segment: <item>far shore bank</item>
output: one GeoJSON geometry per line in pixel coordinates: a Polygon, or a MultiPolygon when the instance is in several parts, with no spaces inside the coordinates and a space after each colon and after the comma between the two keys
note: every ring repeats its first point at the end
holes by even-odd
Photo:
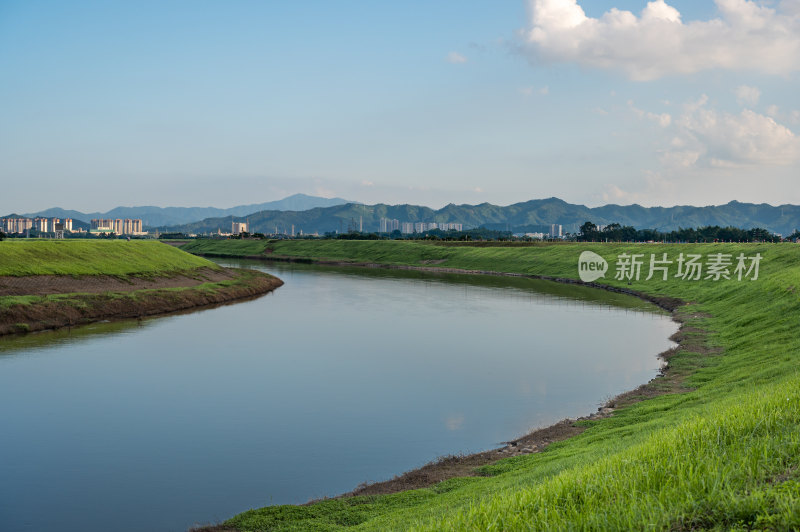
{"type": "Polygon", "coordinates": [[[551,281],[565,284],[578,285],[633,296],[651,303],[668,312],[672,312],[678,307],[685,304],[681,299],[665,296],[655,296],[636,290],[594,282],[584,282],[574,278],[487,270],[465,269],[434,266],[423,266],[370,262],[362,262],[342,261],[278,255],[249,255],[237,256],[209,253],[192,253],[198,256],[209,258],[238,260],[239,259],[282,262],[328,266],[371,268],[453,274],[482,275],[551,281]]]}

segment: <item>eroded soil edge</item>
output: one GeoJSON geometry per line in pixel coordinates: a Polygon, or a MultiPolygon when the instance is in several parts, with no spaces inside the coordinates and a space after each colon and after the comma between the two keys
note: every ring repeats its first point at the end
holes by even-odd
{"type": "Polygon", "coordinates": [[[271,291],[284,283],[274,276],[252,270],[226,268],[222,270],[203,269],[169,277],[120,279],[104,276],[88,276],[80,279],[67,276],[39,276],[16,278],[0,277],[0,296],[23,296],[29,300],[0,305],[0,335],[76,326],[98,321],[139,318],[216,305],[261,295],[271,291]]]}

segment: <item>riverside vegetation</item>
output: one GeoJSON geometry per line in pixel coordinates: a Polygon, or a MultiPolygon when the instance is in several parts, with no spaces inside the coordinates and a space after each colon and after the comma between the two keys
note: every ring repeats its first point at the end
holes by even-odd
{"type": "Polygon", "coordinates": [[[246,511],[217,526],[218,530],[264,531],[315,530],[552,530],[575,529],[606,530],[696,530],[700,529],[783,530],[800,528],[800,303],[800,246],[789,244],[589,244],[499,245],[495,243],[445,243],[388,241],[195,241],[183,247],[194,253],[345,263],[365,263],[404,267],[442,268],[550,277],[572,282],[578,278],[578,257],[585,249],[601,255],[613,266],[599,282],[612,289],[629,290],[658,301],[671,302],[674,317],[682,323],[678,348],[667,354],[668,370],[646,387],[612,400],[613,415],[574,422],[584,431],[567,440],[549,445],[544,451],[505,459],[479,468],[474,476],[450,479],[427,488],[390,494],[336,498],[302,506],[276,506],[246,511]],[[659,274],[647,281],[646,264],[640,280],[615,280],[613,262],[622,253],[668,255],[673,261],[681,254],[762,255],[758,280],[686,280],[675,277],[675,265],[666,281],[659,274]]]}
{"type": "Polygon", "coordinates": [[[32,331],[80,324],[103,319],[141,317],[213,304],[261,294],[278,287],[283,282],[271,276],[250,270],[225,269],[207,260],[155,241],[26,240],[0,242],[0,334],[32,331]]]}

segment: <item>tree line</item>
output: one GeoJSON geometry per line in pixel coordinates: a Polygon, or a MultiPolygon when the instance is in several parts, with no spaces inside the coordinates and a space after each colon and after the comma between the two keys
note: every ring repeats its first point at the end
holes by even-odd
{"type": "MultiPolygon", "coordinates": [[[[696,228],[681,228],[667,232],[663,232],[653,229],[637,229],[631,226],[622,226],[616,222],[601,228],[588,221],[581,226],[579,233],[575,236],[575,240],[582,242],[647,242],[652,241],[706,243],[717,242],[782,242],[782,237],[762,228],[742,229],[734,227],[707,226],[696,228]]],[[[790,239],[796,238],[800,235],[796,232],[790,239]]]]}

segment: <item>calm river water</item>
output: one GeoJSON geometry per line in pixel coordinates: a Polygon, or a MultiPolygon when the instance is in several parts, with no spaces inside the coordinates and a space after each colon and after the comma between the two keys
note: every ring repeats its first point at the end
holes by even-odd
{"type": "Polygon", "coordinates": [[[660,367],[656,355],[672,345],[667,339],[677,328],[671,320],[636,299],[589,289],[521,279],[248,263],[282,278],[287,283],[271,295],[237,304],[150,320],[95,325],[77,329],[0,339],[0,531],[179,531],[195,524],[215,522],[252,507],[306,501],[351,490],[361,482],[382,480],[446,454],[486,450],[541,425],[593,412],[604,399],[651,379],[660,367]]]}

